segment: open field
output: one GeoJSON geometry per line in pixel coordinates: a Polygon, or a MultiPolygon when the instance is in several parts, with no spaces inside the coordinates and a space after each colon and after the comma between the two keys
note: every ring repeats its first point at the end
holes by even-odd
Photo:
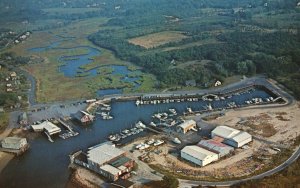
{"type": "Polygon", "coordinates": [[[183,39],[188,37],[184,35],[180,32],[174,31],[163,31],[165,32],[160,32],[147,35],[130,39],[127,41],[135,45],[141,46],[147,49],[157,47],[161,45],[166,44],[170,42],[177,42],[182,40],[183,39]]]}

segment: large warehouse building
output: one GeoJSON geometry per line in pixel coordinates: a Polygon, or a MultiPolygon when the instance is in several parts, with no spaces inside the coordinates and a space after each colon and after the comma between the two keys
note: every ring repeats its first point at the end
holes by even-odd
{"type": "Polygon", "coordinates": [[[126,152],[122,150],[117,148],[110,142],[106,142],[101,144],[91,147],[86,154],[80,151],[75,153],[71,156],[71,161],[75,163],[85,167],[105,177],[112,181],[118,180],[119,178],[124,179],[128,178],[132,169],[134,165],[134,160],[130,159],[131,158],[126,157],[126,152]]]}
{"type": "Polygon", "coordinates": [[[198,146],[213,152],[218,154],[219,158],[223,157],[224,156],[229,154],[234,151],[234,148],[230,146],[224,144],[216,141],[212,139],[208,140],[201,140],[198,144],[198,146]]]}
{"type": "Polygon", "coordinates": [[[213,130],[211,134],[212,138],[214,138],[219,137],[223,139],[222,141],[223,143],[237,148],[241,147],[246,144],[252,141],[252,136],[246,132],[241,131],[225,126],[218,126],[213,130]]]}
{"type": "Polygon", "coordinates": [[[191,145],[193,146],[188,146],[184,147],[181,151],[181,158],[182,158],[195,164],[200,166],[204,166],[214,161],[218,160],[218,154],[207,150],[196,145],[191,145]]]}

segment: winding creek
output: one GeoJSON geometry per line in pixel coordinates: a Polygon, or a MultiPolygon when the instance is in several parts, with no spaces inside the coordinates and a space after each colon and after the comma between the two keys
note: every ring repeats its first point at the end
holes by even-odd
{"type": "MultiPolygon", "coordinates": [[[[47,46],[39,47],[28,49],[29,52],[34,53],[39,53],[44,52],[50,50],[60,50],[65,52],[69,52],[76,51],[82,52],[82,54],[74,55],[63,55],[57,58],[57,59],[61,64],[57,70],[65,75],[64,76],[73,78],[76,77],[94,77],[103,73],[98,69],[102,67],[112,69],[111,75],[121,75],[120,81],[126,83],[130,83],[133,85],[133,89],[137,89],[141,85],[137,82],[141,79],[139,76],[130,77],[129,75],[139,71],[132,71],[128,70],[127,66],[121,65],[102,65],[91,69],[85,70],[84,66],[93,62],[93,58],[97,56],[101,56],[101,51],[95,48],[88,46],[78,46],[70,48],[65,48],[59,47],[63,41],[67,41],[75,39],[71,37],[64,37],[55,35],[56,41],[51,43],[47,46]]],[[[101,96],[113,94],[123,94],[123,88],[108,88],[106,89],[99,89],[96,95],[101,96]]]]}

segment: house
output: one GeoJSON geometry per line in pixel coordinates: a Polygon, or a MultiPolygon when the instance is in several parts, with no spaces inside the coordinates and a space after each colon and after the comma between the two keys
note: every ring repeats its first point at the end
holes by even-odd
{"type": "Polygon", "coordinates": [[[185,146],[181,151],[181,158],[200,166],[204,166],[214,161],[216,161],[219,159],[218,154],[205,149],[200,147],[196,145],[191,145],[193,146],[185,146]]]}
{"type": "Polygon", "coordinates": [[[17,76],[16,72],[11,72],[10,75],[11,79],[12,78],[18,77],[17,76]]]}
{"type": "Polygon", "coordinates": [[[221,85],[222,84],[221,81],[217,80],[214,85],[216,87],[221,85]]]}
{"type": "Polygon", "coordinates": [[[223,143],[234,147],[237,148],[241,147],[246,144],[252,141],[252,137],[249,133],[241,131],[225,126],[218,126],[213,130],[211,134],[212,138],[216,138],[220,139],[221,137],[223,143]]]}
{"type": "Polygon", "coordinates": [[[28,117],[26,112],[23,112],[23,113],[19,115],[19,117],[18,121],[20,125],[25,126],[28,124],[28,117]]]}
{"type": "Polygon", "coordinates": [[[195,87],[196,85],[196,81],[194,80],[187,80],[185,83],[186,86],[190,86],[195,87]]]}
{"type": "Polygon", "coordinates": [[[28,144],[26,138],[12,137],[7,137],[3,139],[1,143],[3,148],[10,149],[20,150],[20,149],[24,148],[28,144]]]}
{"type": "Polygon", "coordinates": [[[95,116],[92,115],[84,111],[79,111],[71,116],[73,117],[73,118],[83,124],[88,124],[94,121],[95,116]]]}
{"type": "Polygon", "coordinates": [[[106,142],[89,148],[86,154],[81,151],[77,152],[70,156],[71,162],[75,163],[95,172],[103,176],[111,181],[115,181],[119,179],[126,179],[130,177],[130,173],[134,165],[134,161],[126,156],[126,152],[120,149],[115,147],[115,145],[110,142],[106,142]]]}
{"type": "Polygon", "coordinates": [[[181,132],[185,134],[186,133],[190,130],[196,130],[196,122],[193,120],[188,120],[184,122],[177,126],[177,132],[181,132]]]}

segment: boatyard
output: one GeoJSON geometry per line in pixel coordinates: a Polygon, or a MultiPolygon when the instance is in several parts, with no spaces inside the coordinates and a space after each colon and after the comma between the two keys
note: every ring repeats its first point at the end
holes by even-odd
{"type": "MultiPolygon", "coordinates": [[[[55,149],[58,154],[66,156],[80,150],[86,150],[92,146],[103,142],[110,141],[118,148],[126,151],[128,157],[134,160],[142,168],[131,173],[131,179],[143,182],[138,178],[146,174],[150,179],[157,180],[162,176],[153,174],[151,169],[147,174],[145,170],[147,165],[154,165],[154,170],[158,166],[164,166],[165,169],[177,174],[193,169],[190,173],[197,175],[204,172],[203,176],[214,173],[211,169],[223,162],[231,159],[235,161],[239,158],[245,160],[252,156],[252,152],[266,145],[260,141],[254,140],[241,148],[231,149],[225,154],[217,154],[218,161],[212,161],[212,163],[200,168],[180,157],[182,149],[188,146],[201,147],[211,152],[209,143],[214,142],[214,149],[221,146],[225,148],[222,141],[211,140],[213,130],[224,123],[214,121],[226,117],[230,113],[242,108],[256,108],[262,106],[280,106],[285,105],[286,98],[279,94],[277,89],[269,86],[264,87],[251,84],[239,91],[234,88],[237,93],[227,90],[223,92],[216,91],[211,94],[206,92],[189,94],[184,93],[122,96],[107,96],[103,98],[87,100],[49,106],[39,106],[28,112],[28,126],[22,126],[30,132],[31,128],[47,122],[54,124],[51,129],[40,126],[40,131],[53,134],[51,138],[53,146],[49,146],[46,134],[37,138],[41,145],[33,144],[33,148],[47,147],[52,148],[60,143],[61,147],[55,149]],[[85,143],[80,141],[85,137],[85,143]],[[69,147],[72,142],[73,147],[69,147]]],[[[27,154],[34,158],[40,156],[36,149],[27,154]]],[[[231,174],[237,176],[246,174],[241,170],[231,174]]],[[[278,145],[269,147],[271,152],[273,147],[282,148],[278,145]]],[[[61,170],[67,166],[55,167],[61,170]]],[[[235,127],[246,132],[242,127],[235,127]]],[[[260,167],[247,172],[251,173],[260,167]]],[[[250,134],[257,134],[250,130],[250,134]]],[[[27,164],[35,166],[33,162],[27,164]]],[[[222,176],[221,172],[215,176],[222,176]]],[[[64,163],[68,162],[64,158],[64,163]]]]}

